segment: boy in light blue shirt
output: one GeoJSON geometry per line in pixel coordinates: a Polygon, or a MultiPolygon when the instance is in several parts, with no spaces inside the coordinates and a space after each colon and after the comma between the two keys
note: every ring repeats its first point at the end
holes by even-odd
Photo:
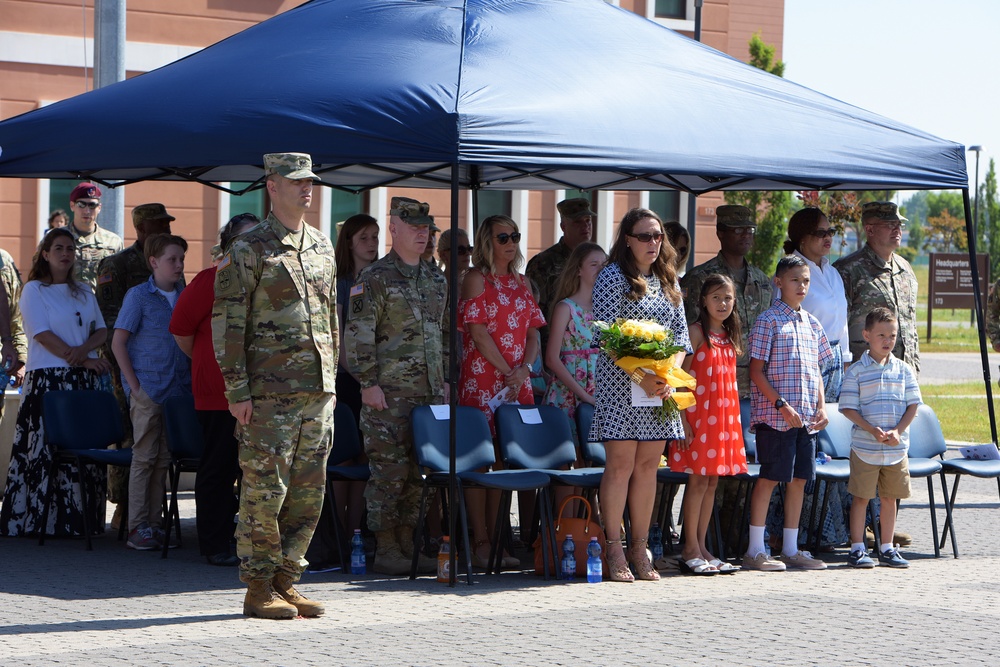
{"type": "Polygon", "coordinates": [[[867,315],[863,336],[870,348],[846,370],[839,405],[840,412],[853,422],[848,491],[853,497],[850,513],[850,532],[852,544],[848,564],[858,568],[873,568],[875,563],[868,555],[863,542],[866,505],[877,493],[881,499],[881,540],[877,555],[881,564],[896,568],[905,568],[909,565],[892,542],[896,517],[896,500],[910,497],[910,478],[907,464],[908,436],[907,428],[914,418],[921,402],[921,394],[913,371],[906,363],[892,355],[898,333],[898,323],[894,313],[880,306],[867,315]]]}

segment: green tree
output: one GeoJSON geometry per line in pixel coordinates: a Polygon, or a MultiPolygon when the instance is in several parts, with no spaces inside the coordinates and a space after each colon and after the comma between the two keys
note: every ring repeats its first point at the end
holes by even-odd
{"type": "Polygon", "coordinates": [[[994,160],[991,158],[983,189],[983,195],[980,201],[981,217],[982,221],[981,225],[986,234],[986,241],[980,251],[988,251],[990,259],[990,279],[995,280],[1000,274],[1000,200],[998,200],[998,187],[994,160]]]}
{"type": "MultiPolygon", "coordinates": [[[[793,199],[790,192],[766,191],[735,191],[724,193],[725,201],[730,204],[739,204],[749,208],[757,225],[757,231],[752,249],[747,257],[747,261],[767,273],[773,272],[785,235],[788,217],[792,209],[793,199]]],[[[759,31],[749,39],[749,64],[779,77],[783,76],[785,63],[775,59],[776,49],[773,45],[765,44],[759,31]]]]}
{"type": "Polygon", "coordinates": [[[804,205],[819,208],[825,212],[832,226],[841,237],[841,250],[842,254],[847,244],[847,236],[844,232],[848,229],[855,230],[855,247],[851,250],[856,250],[860,248],[862,236],[861,223],[861,207],[859,199],[859,193],[851,191],[805,191],[798,194],[804,205]]]}
{"type": "Polygon", "coordinates": [[[968,250],[964,216],[960,218],[952,214],[949,209],[945,208],[937,215],[933,215],[927,219],[927,232],[925,244],[926,249],[941,252],[951,252],[955,250],[968,250]]]}

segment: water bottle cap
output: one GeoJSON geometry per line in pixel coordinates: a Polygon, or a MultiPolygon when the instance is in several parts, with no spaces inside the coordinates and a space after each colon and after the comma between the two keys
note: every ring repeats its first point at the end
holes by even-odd
{"type": "Polygon", "coordinates": [[[573,537],[573,535],[571,534],[567,534],[566,537],[566,539],[572,539],[573,537]]]}
{"type": "Polygon", "coordinates": [[[359,529],[355,529],[354,532],[354,534],[360,534],[361,532],[361,530],[359,529]]]}
{"type": "Polygon", "coordinates": [[[593,542],[599,541],[598,540],[598,538],[596,537],[591,537],[590,541],[593,542]]]}
{"type": "Polygon", "coordinates": [[[450,537],[448,536],[442,536],[442,541],[445,542],[450,542],[450,537]]]}

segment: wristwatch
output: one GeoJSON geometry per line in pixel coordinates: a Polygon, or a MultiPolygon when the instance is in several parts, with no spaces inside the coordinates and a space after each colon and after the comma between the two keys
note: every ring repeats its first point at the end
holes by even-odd
{"type": "Polygon", "coordinates": [[[779,410],[786,405],[787,405],[787,401],[784,398],[780,397],[774,402],[774,407],[779,410]]]}

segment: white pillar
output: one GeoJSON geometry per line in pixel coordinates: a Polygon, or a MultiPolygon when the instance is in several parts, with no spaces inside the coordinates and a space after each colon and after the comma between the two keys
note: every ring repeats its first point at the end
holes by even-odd
{"type": "MultiPolygon", "coordinates": [[[[95,66],[94,71],[95,87],[101,88],[125,80],[125,62],[126,4],[125,0],[95,0],[95,66]]],[[[123,188],[102,188],[100,225],[124,238],[125,193],[123,188]]]]}
{"type": "Polygon", "coordinates": [[[337,236],[337,231],[333,225],[332,218],[332,193],[330,188],[321,186],[314,187],[314,194],[319,195],[319,228],[331,241],[335,241],[337,236]]]}
{"type": "Polygon", "coordinates": [[[530,191],[524,190],[513,190],[511,193],[511,217],[520,224],[521,232],[520,249],[523,256],[528,258],[528,243],[527,222],[529,214],[529,205],[530,191]]]}
{"type": "MultiPolygon", "coordinates": [[[[220,190],[218,193],[219,198],[218,203],[218,228],[220,231],[232,216],[231,211],[231,196],[229,192],[220,190]]],[[[231,188],[231,182],[222,182],[219,186],[226,188],[231,188]]]]}
{"type": "MultiPolygon", "coordinates": [[[[37,226],[35,244],[39,244],[48,227],[48,218],[50,211],[50,203],[51,192],[49,179],[37,179],[37,199],[38,203],[37,210],[37,226]]],[[[67,211],[68,218],[67,223],[71,225],[72,214],[68,206],[64,205],[56,207],[67,211]]],[[[23,277],[25,281],[28,274],[24,273],[23,277]]]]}
{"type": "Polygon", "coordinates": [[[596,242],[607,251],[609,252],[614,242],[614,232],[615,212],[614,207],[615,191],[598,191],[597,196],[597,203],[595,207],[597,215],[596,232],[596,242]]]}
{"type": "Polygon", "coordinates": [[[387,241],[389,234],[387,226],[389,207],[386,188],[376,188],[370,191],[370,209],[369,214],[375,218],[379,223],[380,228],[378,257],[383,257],[387,251],[387,241]]]}

